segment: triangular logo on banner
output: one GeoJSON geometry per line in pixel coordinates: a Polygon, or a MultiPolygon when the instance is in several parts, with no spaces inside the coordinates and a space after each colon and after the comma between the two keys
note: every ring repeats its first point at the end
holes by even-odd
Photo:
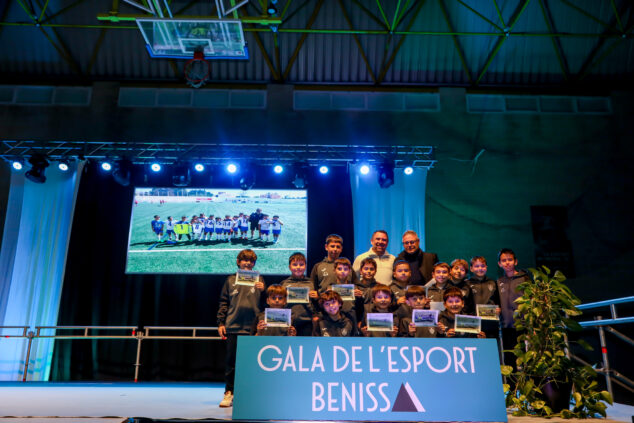
{"type": "Polygon", "coordinates": [[[399,391],[393,405],[392,412],[426,412],[420,401],[412,389],[408,382],[404,383],[406,384],[401,384],[399,391]]]}

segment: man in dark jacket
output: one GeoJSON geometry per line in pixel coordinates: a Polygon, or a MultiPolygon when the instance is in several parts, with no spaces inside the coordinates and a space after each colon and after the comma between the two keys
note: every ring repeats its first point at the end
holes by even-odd
{"type": "Polygon", "coordinates": [[[398,256],[395,261],[404,260],[410,264],[411,272],[410,285],[425,285],[432,277],[433,265],[438,262],[438,256],[434,253],[423,252],[420,248],[420,241],[418,235],[413,230],[408,230],[403,234],[402,241],[404,249],[398,256]]]}
{"type": "MultiPolygon", "coordinates": [[[[251,238],[252,240],[254,236],[254,232],[257,228],[259,234],[258,222],[263,218],[262,210],[259,207],[256,211],[249,216],[249,220],[251,233],[251,238]]],[[[260,235],[258,235],[258,238],[260,238],[260,235]]]]}

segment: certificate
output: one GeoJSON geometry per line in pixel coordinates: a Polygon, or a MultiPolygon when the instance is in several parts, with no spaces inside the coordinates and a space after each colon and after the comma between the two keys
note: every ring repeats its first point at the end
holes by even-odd
{"type": "Polygon", "coordinates": [[[287,303],[309,303],[309,287],[297,287],[287,286],[287,303]]]}
{"type": "Polygon", "coordinates": [[[476,316],[461,315],[459,314],[455,316],[454,330],[457,332],[469,333],[473,333],[478,334],[481,330],[481,318],[476,316]]]}
{"type": "Polygon", "coordinates": [[[412,316],[412,321],[416,327],[433,327],[437,326],[438,322],[438,318],[439,312],[438,310],[413,309],[412,316]]]}
{"type": "Polygon", "coordinates": [[[496,311],[497,307],[496,305],[480,304],[476,305],[477,316],[481,317],[484,320],[499,320],[498,316],[496,311]]]}
{"type": "Polygon", "coordinates": [[[265,308],[265,322],[267,326],[272,327],[286,327],[290,326],[291,322],[291,309],[283,309],[265,308]]]}
{"type": "Polygon", "coordinates": [[[367,331],[384,331],[391,332],[393,329],[393,313],[367,313],[367,331]]]}
{"type": "Polygon", "coordinates": [[[354,284],[335,284],[331,286],[332,290],[340,295],[343,301],[355,301],[354,292],[354,284]]]}
{"type": "Polygon", "coordinates": [[[241,269],[236,272],[235,284],[238,285],[254,286],[257,281],[258,283],[259,277],[259,272],[256,271],[242,270],[241,269]]]}
{"type": "Polygon", "coordinates": [[[444,311],[445,310],[444,303],[439,301],[431,301],[430,304],[430,310],[444,311]]]}

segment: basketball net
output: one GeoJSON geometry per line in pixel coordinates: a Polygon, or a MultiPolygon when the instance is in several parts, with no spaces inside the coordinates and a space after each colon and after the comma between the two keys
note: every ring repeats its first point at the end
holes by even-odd
{"type": "Polygon", "coordinates": [[[198,50],[194,52],[194,58],[187,61],[184,67],[184,73],[187,84],[194,88],[199,88],[205,84],[209,80],[211,68],[209,62],[205,60],[203,51],[198,50]]]}

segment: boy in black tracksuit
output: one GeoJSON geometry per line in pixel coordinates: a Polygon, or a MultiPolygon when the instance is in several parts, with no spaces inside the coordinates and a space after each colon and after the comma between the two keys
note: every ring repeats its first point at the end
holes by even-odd
{"type": "MultiPolygon", "coordinates": [[[[296,336],[297,332],[295,327],[291,324],[289,327],[271,326],[272,327],[267,326],[265,319],[265,312],[261,312],[257,316],[252,327],[251,335],[260,336],[296,336]]],[[[285,287],[275,284],[268,287],[266,292],[267,296],[266,303],[270,308],[279,309],[286,308],[287,300],[287,292],[285,287]]],[[[293,321],[292,311],[291,313],[291,321],[293,321]]]]}
{"type": "Polygon", "coordinates": [[[465,279],[469,269],[468,263],[463,259],[456,259],[451,262],[450,279],[450,285],[457,287],[462,291],[465,304],[464,310],[465,314],[475,314],[475,307],[471,290],[465,279]]]}
{"type": "Polygon", "coordinates": [[[434,264],[432,275],[433,275],[432,281],[425,285],[426,291],[426,296],[430,301],[430,303],[443,303],[444,294],[445,290],[449,287],[450,267],[447,263],[442,262],[434,264]]]}
{"type": "Polygon", "coordinates": [[[389,287],[391,291],[395,306],[397,306],[405,303],[406,298],[405,293],[411,277],[411,271],[409,263],[404,260],[399,260],[394,262],[393,267],[393,280],[389,287]]]}
{"type": "MultiPolygon", "coordinates": [[[[262,297],[261,293],[264,289],[264,281],[262,277],[252,286],[235,284],[236,275],[229,275],[226,280],[220,295],[219,309],[217,315],[219,336],[227,341],[226,347],[225,388],[225,396],[219,405],[223,407],[231,407],[233,399],[237,339],[238,335],[249,335],[254,320],[263,307],[262,297]]],[[[238,268],[242,270],[252,270],[257,260],[257,255],[250,248],[240,251],[237,257],[238,268]]]]}
{"type": "Polygon", "coordinates": [[[439,333],[438,327],[427,326],[423,327],[421,326],[417,327],[412,321],[412,311],[415,309],[424,309],[427,305],[429,301],[425,296],[425,290],[422,286],[414,285],[409,287],[406,293],[406,303],[400,306],[398,312],[402,314],[402,317],[399,317],[399,328],[398,335],[404,337],[428,338],[437,337],[439,333]]]}
{"type": "MultiPolygon", "coordinates": [[[[516,299],[523,295],[519,289],[519,285],[530,280],[529,277],[525,271],[516,269],[517,263],[518,262],[514,252],[511,249],[505,248],[498,253],[498,266],[503,270],[503,275],[497,280],[497,284],[500,300],[502,335],[502,341],[504,350],[512,350],[517,342],[517,332],[514,327],[514,322],[513,315],[517,307],[516,299]]],[[[515,361],[513,353],[504,353],[504,362],[508,365],[515,366],[515,361]]]]}
{"type": "MultiPolygon", "coordinates": [[[[355,331],[353,335],[357,336],[357,323],[362,316],[364,299],[363,301],[363,293],[355,283],[354,288],[354,299],[352,300],[342,298],[343,304],[340,311],[351,320],[355,331]]],[[[350,261],[346,258],[339,257],[334,263],[335,267],[336,281],[329,289],[333,289],[334,286],[342,284],[350,284],[350,274],[353,273],[350,261]]]]}
{"type": "Polygon", "coordinates": [[[398,331],[398,320],[396,316],[393,317],[394,326],[392,331],[367,331],[367,313],[391,313],[393,299],[391,290],[386,285],[378,284],[372,288],[371,292],[372,298],[372,303],[365,305],[363,319],[359,322],[361,333],[366,337],[393,337],[397,335],[398,331]]]}
{"type": "MultiPolygon", "coordinates": [[[[471,268],[472,276],[466,280],[472,292],[474,305],[476,308],[478,304],[491,305],[497,305],[498,317],[500,310],[499,306],[500,302],[496,281],[487,277],[487,263],[485,258],[481,256],[476,256],[471,259],[471,268]]],[[[488,338],[499,338],[499,321],[487,320],[482,320],[482,329],[488,338]]]]}
{"type": "Polygon", "coordinates": [[[340,310],[343,304],[343,302],[339,294],[333,291],[326,291],[320,295],[319,303],[323,310],[321,316],[313,318],[313,336],[326,336],[330,337],[349,336],[353,336],[354,331],[354,327],[351,320],[343,314],[340,310]]]}
{"type": "Polygon", "coordinates": [[[293,325],[297,331],[298,336],[311,336],[312,332],[312,317],[316,314],[318,307],[318,295],[311,280],[305,276],[306,264],[306,259],[303,253],[293,253],[289,259],[289,268],[291,272],[291,276],[280,283],[284,288],[295,287],[309,288],[309,303],[299,303],[287,302],[292,311],[293,325]]]}
{"type": "MultiPolygon", "coordinates": [[[[335,261],[340,255],[342,251],[343,240],[339,235],[334,234],[327,236],[325,247],[327,255],[322,261],[314,265],[310,274],[310,278],[313,282],[316,291],[320,294],[328,290],[331,285],[335,283],[337,279],[335,273],[335,261]]],[[[358,278],[355,272],[351,272],[347,279],[349,284],[358,284],[358,278]]]]}
{"type": "Polygon", "coordinates": [[[464,314],[464,299],[461,290],[455,287],[449,287],[444,294],[444,300],[445,310],[440,313],[439,318],[439,327],[443,335],[447,337],[469,337],[486,338],[485,334],[481,331],[477,334],[460,332],[456,332],[454,328],[455,320],[455,316],[458,314],[464,314]]]}
{"type": "Polygon", "coordinates": [[[360,276],[360,280],[357,286],[363,293],[363,299],[364,305],[372,303],[372,298],[371,289],[378,284],[377,283],[374,277],[377,270],[377,266],[376,262],[373,258],[367,257],[361,261],[360,266],[359,272],[360,276]]]}

